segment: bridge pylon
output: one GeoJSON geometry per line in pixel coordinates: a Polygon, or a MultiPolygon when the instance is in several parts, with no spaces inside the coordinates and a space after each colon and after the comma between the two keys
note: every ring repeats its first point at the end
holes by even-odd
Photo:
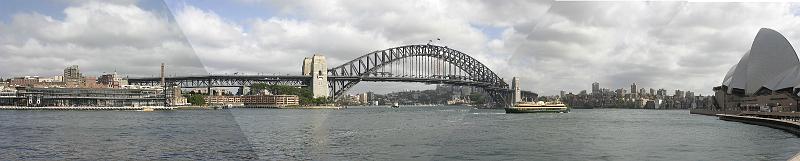
{"type": "Polygon", "coordinates": [[[316,54],[310,57],[306,57],[303,62],[303,71],[302,76],[312,76],[310,83],[310,87],[314,98],[326,97],[330,96],[329,92],[328,71],[326,60],[324,56],[316,54]]]}

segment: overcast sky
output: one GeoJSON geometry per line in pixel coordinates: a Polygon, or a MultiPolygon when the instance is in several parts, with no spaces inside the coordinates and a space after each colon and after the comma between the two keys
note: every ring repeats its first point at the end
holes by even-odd
{"type": "MultiPolygon", "coordinates": [[[[260,0],[214,1],[207,0],[191,1],[170,0],[164,1],[81,1],[59,0],[42,1],[8,0],[0,8],[0,77],[32,75],[51,76],[60,74],[67,65],[77,64],[85,74],[94,75],[116,71],[121,74],[135,76],[157,76],[160,62],[167,63],[169,75],[220,73],[262,73],[299,74],[302,58],[315,54],[323,54],[328,58],[329,66],[335,66],[372,51],[410,44],[424,44],[431,39],[442,38],[437,44],[456,49],[476,58],[506,80],[521,76],[523,89],[548,95],[557,94],[559,90],[574,92],[590,88],[591,83],[597,81],[605,88],[626,88],[634,82],[641,87],[689,90],[709,95],[713,86],[719,85],[725,73],[748,49],[760,27],[772,28],[783,34],[794,45],[800,44],[800,21],[798,5],[790,3],[700,3],[678,2],[581,2],[466,0],[443,1],[431,0],[364,1],[360,0],[306,0],[280,1],[260,0]]],[[[422,84],[398,83],[365,83],[356,87],[353,92],[361,92],[371,89],[382,93],[409,88],[432,88],[422,84]]]]}

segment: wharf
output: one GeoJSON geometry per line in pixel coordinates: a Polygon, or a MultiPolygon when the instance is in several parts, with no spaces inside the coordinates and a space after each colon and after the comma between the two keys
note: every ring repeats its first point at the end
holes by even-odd
{"type": "Polygon", "coordinates": [[[0,106],[0,110],[143,110],[146,108],[156,110],[172,110],[175,108],[173,107],[165,107],[161,106],[151,107],[34,107],[14,106],[0,106]]]}
{"type": "Polygon", "coordinates": [[[277,108],[284,109],[343,109],[343,107],[335,106],[288,106],[286,107],[279,107],[277,108]]]}

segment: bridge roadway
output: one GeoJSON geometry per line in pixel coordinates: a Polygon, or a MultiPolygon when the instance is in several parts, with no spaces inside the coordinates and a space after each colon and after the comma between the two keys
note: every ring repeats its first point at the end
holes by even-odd
{"type": "MultiPolygon", "coordinates": [[[[447,84],[480,87],[489,95],[493,103],[510,107],[512,90],[504,80],[478,60],[462,52],[446,47],[447,46],[426,45],[409,45],[370,52],[338,66],[321,70],[314,69],[318,62],[325,64],[324,57],[316,56],[304,59],[304,67],[310,68],[310,73],[303,75],[218,75],[173,77],[165,78],[167,85],[176,85],[185,88],[239,87],[243,89],[256,83],[277,84],[293,86],[307,86],[312,85],[313,75],[327,75],[330,96],[337,97],[343,96],[345,92],[360,82],[417,82],[433,84],[447,84]],[[313,73],[322,73],[326,70],[328,74],[310,74],[313,73]]],[[[154,78],[134,78],[128,80],[130,84],[139,85],[159,85],[162,78],[154,78]]]]}
{"type": "MultiPolygon", "coordinates": [[[[194,76],[165,77],[165,83],[170,84],[174,84],[182,88],[197,88],[220,87],[248,87],[257,83],[276,84],[294,86],[308,86],[311,76],[293,75],[197,75],[194,76]]],[[[448,84],[466,86],[484,87],[494,90],[511,90],[506,88],[495,88],[492,83],[479,82],[468,79],[442,78],[416,77],[370,76],[328,76],[329,82],[340,81],[357,81],[380,82],[412,82],[432,84],[448,84]]],[[[144,85],[155,86],[160,84],[161,77],[143,77],[141,78],[129,78],[128,83],[132,85],[144,85]]]]}
{"type": "MultiPolygon", "coordinates": [[[[183,88],[197,88],[220,87],[248,87],[257,83],[264,83],[273,85],[277,84],[293,86],[307,86],[312,76],[292,75],[197,75],[193,76],[165,77],[165,84],[173,84],[183,88]]],[[[161,77],[143,77],[141,78],[129,78],[128,83],[132,85],[138,85],[155,86],[160,85],[161,77]]]]}

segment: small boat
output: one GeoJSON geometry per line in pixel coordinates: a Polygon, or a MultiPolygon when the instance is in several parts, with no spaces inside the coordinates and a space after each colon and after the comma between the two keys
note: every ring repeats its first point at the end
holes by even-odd
{"type": "Polygon", "coordinates": [[[145,107],[140,111],[146,112],[150,112],[154,111],[154,108],[150,107],[145,107]]]}
{"type": "Polygon", "coordinates": [[[393,108],[399,108],[399,103],[395,103],[390,106],[393,108]]]}
{"type": "Polygon", "coordinates": [[[568,113],[570,110],[566,105],[559,102],[552,103],[540,101],[538,102],[519,102],[512,107],[505,108],[505,113],[568,113]]]}

